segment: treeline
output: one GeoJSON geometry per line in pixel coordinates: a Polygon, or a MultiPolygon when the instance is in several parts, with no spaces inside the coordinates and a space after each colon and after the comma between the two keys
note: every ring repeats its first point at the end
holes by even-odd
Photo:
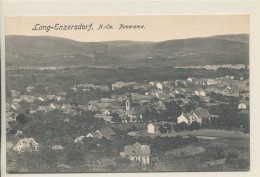
{"type": "MultiPolygon", "coordinates": [[[[133,137],[126,135],[121,135],[117,134],[110,140],[104,138],[100,139],[90,138],[84,138],[81,143],[69,143],[63,145],[64,149],[59,151],[54,151],[51,149],[52,143],[48,142],[42,143],[39,151],[35,152],[28,152],[20,153],[12,152],[8,151],[8,159],[13,159],[10,161],[20,162],[24,162],[21,164],[15,164],[15,172],[25,170],[28,172],[78,172],[76,171],[85,172],[90,172],[92,169],[92,167],[101,163],[102,169],[109,171],[124,171],[126,166],[137,165],[126,159],[121,159],[119,154],[124,151],[124,146],[128,145],[132,145],[137,142],[150,146],[152,156],[163,155],[165,152],[176,148],[183,147],[192,143],[197,142],[197,138],[193,137],[183,138],[178,136],[176,137],[157,137],[153,138],[147,137],[133,137]],[[69,168],[64,168],[66,166],[69,168]],[[108,161],[110,162],[103,162],[108,161]]],[[[134,168],[130,168],[129,171],[135,171],[134,168]]]]}
{"type": "Polygon", "coordinates": [[[235,69],[221,68],[223,69],[214,70],[183,68],[175,68],[171,67],[161,68],[152,68],[148,67],[138,68],[112,68],[108,69],[98,68],[81,67],[76,69],[50,70],[32,70],[23,70],[7,71],[7,90],[7,96],[10,96],[10,90],[14,89],[24,94],[27,86],[33,86],[37,89],[34,90],[35,93],[40,93],[44,92],[43,88],[47,87],[55,93],[62,91],[68,91],[69,88],[75,85],[83,83],[91,83],[95,85],[102,85],[109,86],[111,89],[111,84],[120,81],[128,82],[131,81],[139,82],[150,81],[162,81],[169,80],[186,79],[189,77],[204,78],[206,77],[211,78],[224,76],[229,75],[236,75],[240,74],[248,75],[248,70],[242,69],[239,70],[235,69]]]}

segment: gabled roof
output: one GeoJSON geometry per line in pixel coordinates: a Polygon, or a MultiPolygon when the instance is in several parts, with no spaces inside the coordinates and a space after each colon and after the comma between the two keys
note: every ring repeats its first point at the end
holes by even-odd
{"type": "Polygon", "coordinates": [[[97,138],[101,138],[102,136],[97,132],[92,132],[87,135],[89,137],[88,135],[90,135],[90,137],[97,138]]]}
{"type": "Polygon", "coordinates": [[[136,106],[131,109],[131,114],[142,114],[147,110],[150,108],[146,105],[138,105],[140,106],[136,106]]]}
{"type": "Polygon", "coordinates": [[[243,103],[247,105],[249,105],[249,101],[245,100],[240,100],[239,102],[240,104],[243,103]]]}
{"type": "Polygon", "coordinates": [[[96,132],[101,134],[101,136],[107,137],[117,134],[110,128],[101,128],[101,129],[96,131],[96,132]]]}
{"type": "Polygon", "coordinates": [[[150,154],[150,147],[147,145],[141,145],[141,144],[137,142],[133,145],[129,145],[124,147],[124,151],[126,156],[149,156],[150,154]]]}
{"type": "Polygon", "coordinates": [[[125,115],[126,111],[121,109],[117,109],[116,111],[115,109],[115,113],[119,115],[125,115]]]}
{"type": "Polygon", "coordinates": [[[202,117],[200,118],[207,117],[211,116],[211,115],[206,109],[202,108],[198,108],[193,111],[193,113],[198,117],[202,117]]]}
{"type": "Polygon", "coordinates": [[[84,137],[85,139],[85,136],[81,136],[77,137],[74,141],[74,143],[81,142],[84,137]]]}

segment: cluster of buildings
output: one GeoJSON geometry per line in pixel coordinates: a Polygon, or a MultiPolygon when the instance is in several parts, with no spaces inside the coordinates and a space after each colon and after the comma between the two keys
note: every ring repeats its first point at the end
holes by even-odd
{"type": "MultiPolygon", "coordinates": [[[[178,102],[181,109],[186,104],[191,102],[191,98],[195,96],[199,98],[205,105],[218,104],[218,102],[211,103],[210,93],[212,92],[226,96],[232,96],[241,99],[237,106],[238,110],[249,110],[249,85],[248,80],[235,80],[233,75],[219,78],[204,78],[200,79],[190,77],[184,80],[168,81],[161,82],[155,81],[139,83],[133,82],[123,82],[119,81],[111,85],[111,89],[107,86],[97,86],[93,84],[80,84],[70,88],[75,92],[80,90],[90,92],[94,89],[99,89],[104,92],[112,91],[112,95],[108,97],[90,101],[84,105],[73,105],[65,103],[67,92],[60,92],[56,94],[52,94],[44,95],[34,94],[34,87],[29,86],[25,89],[27,94],[21,95],[17,90],[11,90],[11,102],[6,104],[6,109],[7,121],[13,121],[21,108],[22,101],[32,105],[36,102],[47,103],[37,107],[32,106],[29,112],[32,114],[38,111],[45,113],[56,109],[61,111],[68,117],[81,114],[81,111],[90,111],[95,112],[94,118],[103,120],[108,123],[113,123],[113,115],[118,115],[122,123],[132,123],[143,122],[143,117],[146,112],[150,113],[152,108],[159,113],[166,110],[165,103],[172,101],[178,102]],[[128,88],[128,92],[123,94],[119,94],[118,90],[123,88],[128,88]]],[[[143,164],[150,164],[150,147],[147,145],[142,145],[138,142],[133,145],[124,146],[124,151],[120,153],[121,157],[129,158],[132,161],[139,161],[143,164]]],[[[212,116],[208,111],[206,107],[199,107],[186,113],[183,112],[177,119],[177,123],[184,122],[189,125],[196,120],[200,124],[211,120],[212,116]]],[[[98,138],[96,139],[106,138],[111,140],[116,133],[110,128],[102,128],[92,132],[89,132],[74,139],[74,143],[79,143],[86,138],[98,138]]],[[[19,140],[12,149],[19,152],[28,151],[39,151],[39,144],[32,138],[24,138],[19,140]]],[[[150,122],[147,126],[148,133],[158,133],[159,124],[150,122]]],[[[61,150],[64,148],[60,145],[53,145],[52,150],[61,150]]],[[[64,121],[70,121],[67,117],[64,121]]]]}
{"type": "MultiPolygon", "coordinates": [[[[247,109],[249,104],[247,100],[249,97],[249,85],[248,81],[240,80],[234,80],[234,76],[225,76],[227,77],[213,78],[205,78],[199,79],[191,77],[185,80],[168,81],[160,82],[155,81],[153,82],[145,82],[141,84],[134,82],[117,82],[112,85],[112,90],[116,92],[110,98],[102,98],[99,100],[94,100],[90,101],[87,107],[87,110],[97,112],[95,118],[101,118],[108,122],[112,122],[112,118],[111,114],[114,113],[118,114],[123,123],[132,122],[137,122],[142,119],[143,114],[147,111],[150,111],[152,107],[159,112],[166,110],[165,103],[172,101],[180,102],[180,108],[191,101],[191,97],[196,96],[207,105],[212,105],[212,101],[210,97],[210,92],[212,92],[226,96],[241,98],[241,103],[238,107],[238,109],[247,109]],[[116,90],[124,87],[132,89],[128,93],[117,95],[116,90]]],[[[202,122],[209,113],[204,108],[200,108],[190,113],[182,114],[182,117],[185,117],[186,121],[185,122],[196,119],[198,122],[202,122]]],[[[224,103],[220,102],[218,103],[214,103],[214,105],[224,103]]]]}
{"type": "MultiPolygon", "coordinates": [[[[194,78],[190,77],[185,80],[166,81],[162,82],[155,81],[139,83],[133,82],[123,82],[119,81],[111,85],[113,93],[110,98],[102,98],[98,100],[91,100],[85,105],[77,105],[77,106],[64,103],[67,92],[62,91],[54,95],[55,94],[42,95],[34,94],[34,87],[29,86],[25,89],[28,94],[21,95],[17,90],[11,90],[11,94],[12,102],[6,104],[7,114],[7,121],[14,120],[17,115],[17,113],[21,108],[20,102],[23,101],[32,104],[37,101],[47,104],[41,104],[37,107],[33,106],[30,109],[30,113],[35,113],[38,111],[45,113],[57,109],[62,111],[69,116],[81,115],[79,110],[86,111],[92,111],[96,113],[94,117],[97,118],[102,119],[109,123],[113,123],[112,118],[113,118],[112,114],[118,114],[122,122],[122,123],[142,121],[143,115],[146,111],[149,112],[152,108],[159,112],[166,110],[165,104],[166,102],[175,101],[180,103],[180,108],[191,101],[190,97],[197,96],[207,105],[211,105],[213,104],[210,98],[210,93],[212,92],[226,96],[231,96],[241,98],[239,105],[237,105],[238,109],[247,110],[249,106],[249,85],[248,80],[235,80],[233,76],[225,76],[227,77],[213,78],[194,78]],[[117,90],[122,88],[131,88],[126,94],[117,94],[117,90]]],[[[73,87],[74,93],[81,89],[84,91],[91,91],[91,89],[99,89],[105,92],[110,91],[109,86],[97,86],[93,84],[80,84],[73,87]]],[[[201,111],[195,110],[190,113],[182,114],[179,120],[188,123],[196,119],[199,123],[203,120],[194,113],[201,111]]],[[[215,105],[219,103],[214,103],[215,105]]]]}
{"type": "Polygon", "coordinates": [[[200,124],[207,122],[210,122],[212,116],[206,109],[199,107],[201,108],[198,108],[194,110],[193,110],[189,113],[182,113],[177,119],[177,123],[181,123],[184,122],[188,125],[189,125],[193,122],[195,121],[199,123],[200,124]]]}

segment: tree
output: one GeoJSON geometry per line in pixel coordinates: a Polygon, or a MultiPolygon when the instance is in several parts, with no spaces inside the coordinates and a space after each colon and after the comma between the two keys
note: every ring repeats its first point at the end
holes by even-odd
{"type": "Polygon", "coordinates": [[[28,123],[28,121],[25,115],[26,114],[20,113],[22,114],[18,114],[16,118],[16,121],[22,124],[28,123]]]}
{"type": "Polygon", "coordinates": [[[120,171],[120,172],[128,170],[127,169],[127,167],[133,162],[131,160],[125,157],[121,158],[119,158],[115,159],[116,167],[116,169],[120,171]]]}
{"type": "Polygon", "coordinates": [[[183,112],[186,113],[190,112],[195,109],[198,107],[196,106],[198,106],[196,102],[190,102],[186,104],[183,106],[183,112]]]}
{"type": "Polygon", "coordinates": [[[167,133],[167,128],[162,125],[159,125],[161,126],[157,129],[162,133],[167,133]]]}
{"type": "Polygon", "coordinates": [[[112,118],[112,120],[111,118],[112,122],[118,123],[122,123],[122,121],[118,114],[117,113],[113,113],[111,114],[112,118]]]}
{"type": "Polygon", "coordinates": [[[143,120],[145,122],[147,122],[152,119],[149,118],[151,118],[150,115],[150,111],[148,110],[144,110],[146,111],[142,114],[143,120]]]}
{"type": "Polygon", "coordinates": [[[231,164],[234,163],[234,159],[235,161],[238,157],[238,153],[236,152],[228,152],[227,156],[226,154],[226,159],[225,163],[231,164]]]}
{"type": "Polygon", "coordinates": [[[183,131],[188,129],[188,125],[184,122],[179,123],[181,124],[176,124],[174,130],[177,132],[183,131]]]}
{"type": "Polygon", "coordinates": [[[171,126],[168,122],[167,124],[165,124],[166,129],[167,127],[167,132],[170,133],[171,133],[171,126]]]}
{"type": "Polygon", "coordinates": [[[200,125],[197,121],[193,121],[189,126],[189,130],[191,131],[200,129],[200,125]]]}
{"type": "Polygon", "coordinates": [[[177,117],[181,115],[182,111],[179,105],[174,101],[169,101],[171,102],[167,102],[165,103],[166,111],[166,117],[171,119],[169,120],[175,122],[177,121],[177,117]]]}
{"type": "Polygon", "coordinates": [[[222,147],[218,146],[211,146],[213,147],[209,147],[206,152],[207,152],[207,156],[212,159],[215,160],[221,159],[225,157],[224,150],[222,147]]]}
{"type": "Polygon", "coordinates": [[[65,160],[67,164],[72,165],[80,165],[80,166],[84,164],[85,162],[84,158],[83,157],[83,153],[73,149],[69,149],[67,153],[66,154],[66,160],[65,160]]]}
{"type": "Polygon", "coordinates": [[[132,131],[136,131],[137,129],[135,125],[132,125],[132,131]]]}

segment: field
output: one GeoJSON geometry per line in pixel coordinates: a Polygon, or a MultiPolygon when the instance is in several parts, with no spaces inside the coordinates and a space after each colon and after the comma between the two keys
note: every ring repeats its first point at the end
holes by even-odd
{"type": "Polygon", "coordinates": [[[201,139],[214,139],[219,137],[224,138],[242,138],[240,139],[248,138],[249,140],[249,134],[244,134],[243,132],[239,131],[218,130],[212,129],[198,129],[200,130],[188,131],[179,132],[165,133],[159,133],[151,134],[147,133],[147,130],[144,130],[136,131],[137,135],[142,136],[147,136],[154,137],[159,136],[163,137],[168,136],[168,137],[175,136],[187,136],[191,135],[192,136],[196,136],[201,139]],[[212,137],[213,138],[208,138],[208,137],[212,137]]]}
{"type": "Polygon", "coordinates": [[[232,137],[220,137],[211,140],[199,139],[199,141],[188,146],[175,149],[171,151],[165,152],[165,161],[161,162],[156,162],[154,167],[154,171],[232,171],[239,170],[245,171],[249,170],[250,158],[250,147],[249,138],[243,137],[244,138],[232,137]],[[229,158],[231,153],[237,155],[233,158],[229,158]],[[222,163],[218,164],[215,162],[222,161],[222,163]],[[214,157],[219,156],[218,159],[214,157]]]}

